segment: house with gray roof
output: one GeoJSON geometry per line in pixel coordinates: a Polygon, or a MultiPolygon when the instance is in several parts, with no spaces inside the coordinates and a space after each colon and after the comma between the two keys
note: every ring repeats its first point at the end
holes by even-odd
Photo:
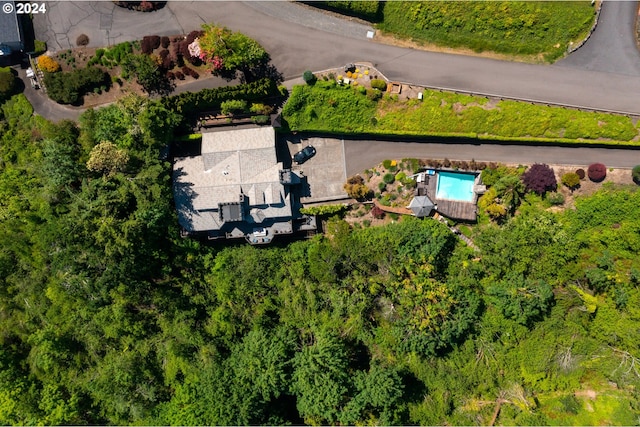
{"type": "Polygon", "coordinates": [[[283,167],[283,163],[277,159],[275,143],[275,130],[271,127],[257,127],[203,133],[201,155],[175,158],[173,173],[174,197],[181,227],[187,235],[205,236],[209,239],[232,238],[244,238],[251,244],[269,243],[277,234],[292,234],[298,228],[294,223],[294,217],[298,217],[295,187],[302,182],[300,177],[290,170],[283,167]]]}
{"type": "Polygon", "coordinates": [[[3,6],[9,5],[13,6],[11,14],[4,11],[0,15],[0,59],[4,59],[3,63],[6,62],[6,58],[10,57],[13,52],[18,52],[24,50],[24,44],[22,34],[22,28],[20,19],[16,12],[15,3],[13,0],[3,1],[3,6]]]}

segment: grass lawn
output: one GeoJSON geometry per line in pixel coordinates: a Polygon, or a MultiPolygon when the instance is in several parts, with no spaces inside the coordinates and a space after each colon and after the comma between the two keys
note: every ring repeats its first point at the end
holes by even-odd
{"type": "Polygon", "coordinates": [[[504,54],[530,57],[537,60],[552,61],[563,56],[571,41],[576,42],[585,37],[594,22],[595,10],[590,1],[547,2],[533,1],[502,2],[484,1],[471,2],[447,1],[394,1],[385,3],[382,22],[377,25],[382,30],[401,37],[453,48],[468,48],[477,52],[488,51],[504,54]]]}
{"type": "Polygon", "coordinates": [[[282,114],[292,131],[315,131],[346,134],[365,133],[386,135],[437,136],[463,136],[483,139],[524,140],[593,143],[640,145],[638,130],[629,117],[602,113],[584,112],[556,107],[541,106],[515,101],[494,101],[487,98],[425,90],[423,102],[416,99],[404,101],[385,95],[380,101],[373,101],[359,88],[335,86],[335,82],[318,81],[315,86],[295,86],[282,114]]]}
{"type": "Polygon", "coordinates": [[[509,2],[479,1],[397,1],[383,2],[371,1],[333,1],[305,2],[311,5],[332,10],[346,15],[359,17],[375,23],[386,34],[412,40],[418,43],[427,43],[449,48],[468,49],[478,52],[493,52],[535,62],[546,61],[551,62],[563,56],[572,41],[576,43],[586,36],[595,20],[595,8],[590,1],[513,1],[509,2]]]}

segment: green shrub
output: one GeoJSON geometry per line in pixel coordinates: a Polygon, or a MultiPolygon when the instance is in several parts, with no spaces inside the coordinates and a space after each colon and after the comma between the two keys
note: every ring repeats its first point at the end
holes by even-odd
{"type": "Polygon", "coordinates": [[[257,124],[264,125],[269,124],[270,122],[270,116],[266,115],[257,115],[251,117],[252,122],[257,124]]]}
{"type": "Polygon", "coordinates": [[[310,105],[305,108],[305,116],[307,119],[307,120],[311,121],[318,118],[315,108],[312,106],[310,105]]]}
{"type": "Polygon", "coordinates": [[[331,205],[314,206],[300,209],[300,213],[304,215],[326,215],[324,216],[333,215],[337,215],[341,216],[347,211],[348,207],[347,205],[339,204],[331,205]]]}
{"type": "Polygon", "coordinates": [[[336,86],[334,81],[327,82],[319,81],[313,86],[304,85],[294,86],[292,93],[283,109],[283,115],[288,125],[290,130],[303,130],[310,127],[323,130],[344,133],[363,133],[370,125],[370,119],[374,114],[376,103],[348,86],[344,87],[336,86]],[[316,114],[311,118],[305,113],[308,106],[312,106],[316,114]]]}
{"type": "Polygon", "coordinates": [[[311,71],[307,70],[303,72],[303,79],[307,85],[312,85],[316,83],[317,79],[316,77],[311,71]]]}
{"type": "Polygon", "coordinates": [[[387,87],[387,83],[383,80],[379,79],[372,79],[370,83],[372,88],[375,89],[377,89],[383,92],[385,91],[387,87]]]}
{"type": "Polygon", "coordinates": [[[640,185],[640,165],[636,165],[632,170],[632,178],[635,183],[640,185]]]}
{"type": "Polygon", "coordinates": [[[382,192],[386,190],[386,185],[388,185],[384,182],[379,182],[378,185],[379,190],[382,192]]]}
{"type": "Polygon", "coordinates": [[[220,107],[222,114],[234,114],[241,113],[247,110],[247,102],[244,100],[229,100],[221,103],[220,107]]]}
{"type": "Polygon", "coordinates": [[[382,162],[384,168],[388,170],[391,166],[392,164],[392,160],[386,159],[382,162]]]}
{"type": "Polygon", "coordinates": [[[562,193],[554,192],[549,192],[551,193],[547,193],[546,198],[552,205],[561,205],[564,203],[565,199],[564,195],[562,193]]]}
{"type": "Polygon", "coordinates": [[[114,46],[113,48],[109,49],[110,57],[119,65],[128,59],[128,56],[133,53],[133,45],[129,42],[123,42],[114,46]]]}
{"type": "Polygon", "coordinates": [[[101,85],[107,87],[108,78],[108,74],[96,67],[87,67],[87,68],[75,70],[70,72],[56,73],[45,73],[44,81],[47,88],[47,92],[50,98],[59,103],[68,104],[75,104],[79,102],[83,95],[96,89],[100,90],[101,85]]]}
{"type": "Polygon", "coordinates": [[[90,66],[100,63],[101,63],[103,57],[106,49],[100,48],[98,49],[97,49],[94,56],[89,60],[87,65],[90,66]]]}
{"type": "Polygon", "coordinates": [[[573,172],[569,172],[562,175],[561,180],[562,184],[572,190],[576,188],[580,185],[580,178],[577,173],[573,172]]]}
{"type": "Polygon", "coordinates": [[[273,111],[273,107],[270,107],[272,106],[261,103],[252,103],[250,109],[249,109],[251,113],[265,115],[269,115],[273,111]]]}
{"type": "Polygon", "coordinates": [[[376,101],[382,98],[382,92],[378,90],[374,89],[366,89],[366,94],[367,98],[373,101],[376,101]]]}
{"type": "Polygon", "coordinates": [[[393,174],[392,173],[388,173],[383,176],[383,181],[387,184],[392,184],[395,180],[395,178],[393,174]]]}
{"type": "Polygon", "coordinates": [[[46,42],[38,40],[35,40],[34,43],[34,51],[35,55],[38,55],[43,53],[47,51],[47,47],[46,42]]]}
{"type": "Polygon", "coordinates": [[[277,88],[278,91],[281,96],[286,98],[287,97],[289,96],[289,91],[287,87],[283,85],[279,85],[277,88]]]}
{"type": "Polygon", "coordinates": [[[395,180],[400,182],[404,182],[405,178],[406,180],[406,174],[404,172],[400,172],[395,175],[395,180]]]}

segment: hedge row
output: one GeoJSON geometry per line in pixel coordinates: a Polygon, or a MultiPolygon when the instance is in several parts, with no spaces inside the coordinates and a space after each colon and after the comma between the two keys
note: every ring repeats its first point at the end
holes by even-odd
{"type": "Polygon", "coordinates": [[[371,22],[380,22],[383,17],[383,2],[373,0],[361,1],[312,1],[303,2],[315,7],[337,12],[346,15],[361,18],[371,22]]]}
{"type": "Polygon", "coordinates": [[[278,95],[278,89],[276,83],[269,79],[263,79],[250,83],[210,89],[204,89],[197,93],[187,92],[161,99],[165,107],[174,111],[184,114],[215,109],[218,109],[223,101],[234,99],[241,99],[249,102],[254,101],[259,101],[269,97],[278,95]]]}
{"type": "Polygon", "coordinates": [[[561,138],[517,137],[505,137],[472,133],[440,132],[420,132],[406,131],[384,132],[369,131],[365,132],[339,131],[330,131],[322,129],[304,129],[303,132],[319,132],[327,136],[332,135],[338,136],[353,135],[357,135],[361,137],[382,138],[387,138],[391,139],[404,138],[410,139],[419,138],[421,142],[430,142],[434,139],[447,139],[459,141],[462,140],[469,140],[488,141],[498,143],[520,143],[524,144],[539,143],[553,145],[590,145],[613,146],[640,146],[640,143],[627,141],[603,140],[581,140],[561,138]]]}

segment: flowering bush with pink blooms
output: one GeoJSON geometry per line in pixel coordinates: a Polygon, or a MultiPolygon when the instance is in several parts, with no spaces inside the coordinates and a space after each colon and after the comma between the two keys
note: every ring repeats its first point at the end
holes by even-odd
{"type": "Polygon", "coordinates": [[[201,60],[209,65],[214,73],[225,71],[230,72],[249,69],[265,63],[269,60],[269,55],[259,43],[243,34],[238,32],[233,32],[227,28],[213,25],[204,24],[203,29],[204,33],[197,39],[199,49],[198,56],[201,60]]]}

